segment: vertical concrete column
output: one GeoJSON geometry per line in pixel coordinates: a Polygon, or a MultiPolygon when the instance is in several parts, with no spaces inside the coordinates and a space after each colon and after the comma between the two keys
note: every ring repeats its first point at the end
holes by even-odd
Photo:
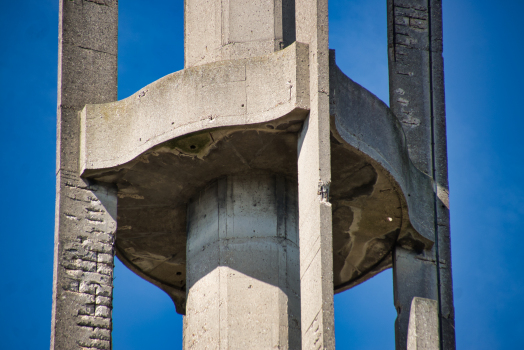
{"type": "Polygon", "coordinates": [[[295,0],[185,0],[185,68],[216,61],[261,56],[283,49],[295,41],[295,0]]]}
{"type": "Polygon", "coordinates": [[[301,283],[302,327],[302,349],[335,349],[333,297],[334,292],[333,279],[333,269],[331,211],[329,200],[329,188],[331,179],[330,130],[329,99],[329,56],[328,27],[328,0],[296,0],[296,23],[297,41],[309,44],[310,113],[305,123],[298,142],[299,221],[299,228],[301,283]]]}
{"type": "Polygon", "coordinates": [[[79,161],[80,118],[79,114],[86,104],[110,102],[117,100],[117,31],[118,5],[116,0],[60,0],[57,135],[57,183],[53,296],[51,349],[111,349],[111,323],[114,235],[116,228],[116,191],[108,186],[90,183],[79,177],[79,161]]]}
{"type": "Polygon", "coordinates": [[[278,175],[259,174],[255,175],[232,175],[220,179],[206,187],[188,204],[187,285],[187,303],[184,321],[184,349],[300,349],[300,313],[299,256],[297,237],[297,186],[295,182],[278,175]]]}
{"type": "Polygon", "coordinates": [[[395,303],[398,313],[396,324],[396,349],[405,349],[406,345],[411,301],[415,296],[438,300],[440,341],[442,349],[455,349],[454,314],[451,273],[451,260],[449,226],[449,208],[447,170],[447,156],[445,114],[442,45],[442,21],[441,0],[388,0],[388,36],[390,91],[390,106],[401,122],[407,138],[410,156],[419,169],[435,180],[433,217],[434,221],[435,245],[431,251],[415,252],[398,247],[395,252],[394,261],[394,277],[395,303]]]}

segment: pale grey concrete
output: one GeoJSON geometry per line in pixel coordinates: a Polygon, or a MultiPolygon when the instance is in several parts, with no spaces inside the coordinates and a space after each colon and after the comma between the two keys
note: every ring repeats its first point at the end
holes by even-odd
{"type": "Polygon", "coordinates": [[[408,333],[407,350],[440,350],[439,328],[438,304],[436,300],[416,297],[412,299],[409,321],[408,333]]]}
{"type": "Polygon", "coordinates": [[[184,349],[300,349],[300,295],[298,233],[297,183],[280,175],[261,174],[232,175],[218,179],[207,186],[188,204],[187,277],[187,301],[184,331],[184,349]]]}
{"type": "Polygon", "coordinates": [[[79,113],[87,103],[103,103],[117,100],[117,32],[118,10],[116,1],[109,0],[102,3],[80,0],[68,1],[62,0],[60,4],[58,92],[57,143],[57,182],[53,295],[51,349],[111,349],[111,322],[114,243],[116,227],[116,187],[106,184],[97,184],[79,177],[79,113]]]}
{"type": "Polygon", "coordinates": [[[301,282],[302,328],[302,349],[335,349],[334,329],[333,280],[333,249],[332,222],[332,208],[329,198],[331,179],[330,121],[329,114],[329,55],[328,0],[296,0],[296,41],[309,44],[309,82],[310,112],[300,136],[298,147],[299,218],[301,282]]]}
{"type": "Polygon", "coordinates": [[[397,349],[405,349],[409,318],[409,308],[413,297],[423,297],[437,300],[439,307],[439,322],[442,349],[455,349],[454,315],[451,272],[451,259],[449,229],[449,193],[447,175],[447,160],[443,70],[442,45],[442,13],[440,0],[388,0],[388,23],[390,94],[391,108],[401,123],[406,136],[410,157],[417,168],[432,178],[434,184],[433,209],[426,212],[433,217],[431,221],[435,244],[431,250],[421,251],[413,251],[397,247],[394,260],[395,303],[398,313],[396,325],[397,349]]]}
{"type": "Polygon", "coordinates": [[[99,105],[87,105],[82,114],[81,157],[81,170],[84,175],[89,175],[88,170],[121,166],[148,150],[174,138],[203,130],[223,127],[248,125],[272,121],[286,115],[309,110],[308,45],[296,43],[284,50],[265,56],[240,60],[222,61],[183,70],[169,75],[145,87],[133,95],[121,101],[99,105]]]}
{"type": "Polygon", "coordinates": [[[256,1],[234,0],[194,0],[185,2],[185,16],[184,20],[185,30],[185,68],[217,61],[263,56],[282,49],[295,42],[295,0],[262,0],[256,1]]]}

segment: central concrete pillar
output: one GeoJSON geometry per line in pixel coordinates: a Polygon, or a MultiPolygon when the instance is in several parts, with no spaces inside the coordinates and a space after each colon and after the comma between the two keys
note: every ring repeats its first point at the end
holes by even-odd
{"type": "Polygon", "coordinates": [[[185,68],[217,61],[262,56],[282,49],[295,42],[295,0],[186,0],[184,25],[185,31],[185,68]]]}
{"type": "Polygon", "coordinates": [[[184,349],[301,349],[300,314],[300,274],[297,229],[297,182],[279,175],[267,174],[244,175],[231,175],[217,180],[202,190],[188,205],[187,272],[187,303],[184,321],[184,349]]]}

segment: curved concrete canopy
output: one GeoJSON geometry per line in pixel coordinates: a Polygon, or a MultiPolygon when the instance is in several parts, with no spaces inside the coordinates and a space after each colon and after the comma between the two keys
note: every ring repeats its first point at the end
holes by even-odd
{"type": "MultiPolygon", "coordinates": [[[[180,71],[151,84],[125,100],[101,105],[86,105],[82,115],[81,172],[86,178],[117,184],[119,196],[118,210],[117,255],[133,271],[163,289],[172,297],[179,313],[184,311],[185,296],[186,202],[209,182],[226,175],[253,172],[267,172],[297,178],[297,140],[309,108],[308,45],[296,43],[286,49],[263,57],[217,62],[180,71]]],[[[331,131],[331,155],[332,177],[330,197],[333,207],[334,282],[336,291],[342,291],[367,279],[391,265],[391,251],[396,243],[415,249],[424,249],[432,246],[430,224],[423,208],[432,205],[432,181],[414,167],[409,158],[402,129],[397,119],[383,102],[345,76],[332,61],[330,65],[331,131]]]]}

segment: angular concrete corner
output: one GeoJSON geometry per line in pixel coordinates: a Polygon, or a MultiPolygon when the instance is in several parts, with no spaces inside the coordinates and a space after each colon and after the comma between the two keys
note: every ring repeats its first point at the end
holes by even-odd
{"type": "Polygon", "coordinates": [[[438,304],[436,300],[415,297],[412,301],[411,306],[408,331],[407,350],[440,350],[438,311],[438,304]]]}

